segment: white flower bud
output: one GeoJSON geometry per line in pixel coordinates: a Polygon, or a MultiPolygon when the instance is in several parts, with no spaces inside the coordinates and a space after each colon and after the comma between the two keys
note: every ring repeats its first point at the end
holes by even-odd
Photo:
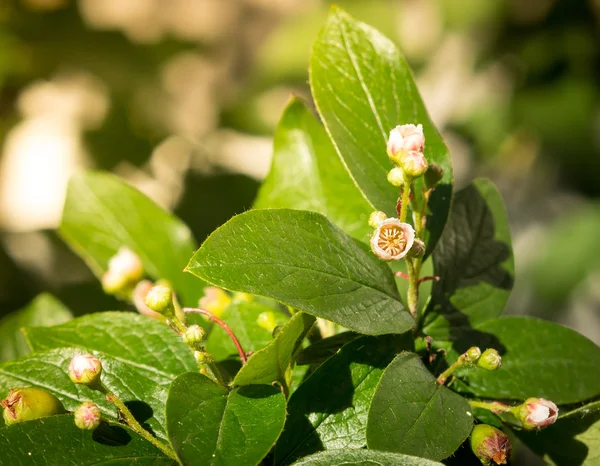
{"type": "Polygon", "coordinates": [[[398,167],[394,167],[387,175],[387,179],[389,183],[396,187],[401,187],[404,183],[404,177],[402,169],[398,167]]]}
{"type": "Polygon", "coordinates": [[[428,167],[428,163],[422,152],[412,151],[407,153],[401,160],[401,167],[403,171],[404,177],[412,179],[421,177],[426,172],[428,167]]]}
{"type": "Polygon", "coordinates": [[[399,125],[391,131],[390,134],[387,145],[387,153],[395,162],[399,155],[401,159],[401,152],[409,152],[414,151],[423,153],[425,140],[423,132],[423,128],[421,124],[416,125],[412,124],[399,125]]]}
{"type": "Polygon", "coordinates": [[[72,359],[69,366],[69,376],[72,382],[89,386],[93,386],[100,382],[100,378],[102,369],[102,364],[99,359],[90,354],[76,354],[72,359]]]}
{"type": "Polygon", "coordinates": [[[369,221],[369,225],[373,227],[373,228],[377,228],[381,223],[387,219],[387,216],[384,212],[380,211],[375,211],[370,214],[369,221]]]}
{"type": "Polygon", "coordinates": [[[102,278],[102,283],[104,291],[109,294],[115,294],[126,291],[127,288],[132,286],[143,278],[143,266],[138,256],[128,248],[123,247],[108,261],[108,269],[102,278]]]}
{"type": "Polygon", "coordinates": [[[529,430],[540,429],[552,424],[557,420],[559,410],[554,402],[540,398],[528,398],[523,404],[518,407],[518,416],[524,429],[529,430]]]}
{"type": "Polygon", "coordinates": [[[379,225],[372,236],[370,243],[372,251],[380,258],[387,261],[398,260],[406,256],[408,252],[411,248],[414,242],[415,234],[413,227],[409,224],[401,222],[395,218],[388,218],[379,225]]]}

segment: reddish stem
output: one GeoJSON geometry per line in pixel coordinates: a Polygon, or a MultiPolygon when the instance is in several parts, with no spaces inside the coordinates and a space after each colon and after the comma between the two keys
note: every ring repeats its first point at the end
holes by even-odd
{"type": "Polygon", "coordinates": [[[403,272],[399,271],[395,273],[396,276],[401,277],[409,281],[410,279],[409,275],[403,272]]]}
{"type": "Polygon", "coordinates": [[[427,281],[439,281],[441,277],[437,276],[424,276],[426,277],[422,277],[419,281],[419,285],[420,284],[427,281]]]}
{"type": "Polygon", "coordinates": [[[198,313],[204,315],[214,322],[226,331],[235,345],[241,360],[244,365],[247,361],[247,357],[238,339],[229,326],[223,321],[208,311],[200,308],[183,308],[184,313],[198,313]]]}

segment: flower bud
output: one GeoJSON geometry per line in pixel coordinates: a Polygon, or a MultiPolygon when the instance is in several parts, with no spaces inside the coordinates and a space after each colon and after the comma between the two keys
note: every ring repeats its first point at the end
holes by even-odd
{"type": "Polygon", "coordinates": [[[407,124],[403,125],[400,125],[391,130],[387,145],[387,151],[388,155],[392,160],[396,161],[399,155],[403,152],[408,152],[412,151],[423,152],[424,148],[425,138],[423,132],[423,128],[421,124],[416,125],[412,124],[407,124]]]}
{"type": "Polygon", "coordinates": [[[559,410],[555,403],[541,398],[529,398],[521,405],[516,407],[514,413],[522,424],[523,428],[527,430],[540,429],[552,424],[557,420],[559,410]]]}
{"type": "Polygon", "coordinates": [[[470,445],[473,452],[484,466],[500,465],[507,464],[507,461],[510,457],[512,450],[512,446],[508,436],[498,429],[492,426],[484,424],[478,424],[473,429],[470,440],[470,445]]]}
{"type": "Polygon", "coordinates": [[[421,239],[417,238],[415,238],[412,246],[408,254],[410,257],[419,258],[424,256],[426,249],[425,244],[421,239]]]}
{"type": "Polygon", "coordinates": [[[194,351],[194,356],[198,364],[206,364],[210,362],[210,358],[209,354],[205,351],[194,351]]]}
{"type": "Polygon", "coordinates": [[[413,227],[409,224],[401,222],[395,218],[388,218],[379,225],[372,236],[370,241],[371,249],[380,259],[388,261],[394,260],[398,260],[406,256],[413,245],[415,233],[413,227]]]}
{"type": "Polygon", "coordinates": [[[418,178],[424,175],[428,167],[428,163],[425,157],[422,152],[411,151],[406,154],[401,160],[401,167],[403,171],[404,177],[411,179],[418,178]]]}
{"type": "Polygon", "coordinates": [[[488,348],[483,352],[481,356],[477,362],[477,366],[489,371],[494,371],[500,368],[502,364],[502,359],[498,351],[492,348],[488,348]]]}
{"type": "Polygon", "coordinates": [[[102,417],[100,408],[94,403],[90,401],[86,401],[77,407],[74,412],[74,422],[79,429],[86,430],[95,430],[100,424],[102,417]]]}
{"type": "Polygon", "coordinates": [[[2,400],[0,404],[3,408],[3,417],[6,425],[32,420],[66,412],[60,400],[50,393],[44,390],[36,388],[16,388],[10,390],[6,399],[2,400]]]}
{"type": "Polygon", "coordinates": [[[69,366],[69,376],[72,382],[89,386],[94,386],[99,384],[102,370],[102,364],[99,359],[90,354],[76,354],[72,359],[69,366]]]}
{"type": "Polygon", "coordinates": [[[441,166],[431,162],[428,166],[426,171],[424,175],[424,180],[426,188],[430,189],[436,186],[440,182],[444,175],[444,171],[441,166]]]}
{"type": "Polygon", "coordinates": [[[173,295],[171,289],[166,286],[158,285],[151,288],[146,295],[145,304],[152,310],[168,318],[172,318],[175,314],[175,311],[173,303],[173,295]]]}
{"type": "Polygon", "coordinates": [[[476,347],[471,347],[461,356],[463,359],[465,364],[470,365],[474,364],[478,361],[482,354],[480,348],[476,347]]]}
{"type": "Polygon", "coordinates": [[[126,289],[128,285],[128,281],[126,277],[115,272],[109,270],[101,277],[101,282],[103,290],[106,294],[113,295],[122,292],[126,289]]]}
{"type": "Polygon", "coordinates": [[[192,325],[187,328],[188,329],[184,332],[182,337],[185,343],[191,346],[197,345],[201,344],[204,340],[206,336],[206,332],[203,328],[198,325],[192,325]]]}
{"type": "Polygon", "coordinates": [[[229,305],[231,302],[231,297],[223,289],[216,287],[206,287],[204,290],[205,296],[199,300],[199,307],[208,311],[217,317],[221,317],[224,311],[229,305]]]}
{"type": "Polygon", "coordinates": [[[383,212],[381,211],[375,211],[370,214],[369,221],[369,225],[374,228],[376,228],[383,222],[387,219],[387,215],[383,212]]]}
{"type": "Polygon", "coordinates": [[[398,167],[394,167],[387,175],[387,179],[389,183],[396,187],[401,187],[404,183],[404,177],[402,169],[398,167]]]}
{"type": "Polygon", "coordinates": [[[117,253],[108,261],[108,269],[102,278],[102,283],[104,291],[109,294],[114,294],[125,291],[126,287],[131,287],[141,279],[143,275],[143,266],[138,256],[127,247],[121,247],[117,253]]]}
{"type": "Polygon", "coordinates": [[[135,307],[138,312],[142,315],[153,318],[158,318],[162,316],[148,307],[145,302],[148,292],[152,289],[154,285],[151,281],[147,280],[143,280],[138,283],[134,289],[132,296],[132,300],[135,307]]]}
{"type": "Polygon", "coordinates": [[[274,313],[269,311],[270,312],[263,312],[257,317],[256,322],[259,326],[270,332],[274,330],[277,325],[276,317],[274,313]]]}

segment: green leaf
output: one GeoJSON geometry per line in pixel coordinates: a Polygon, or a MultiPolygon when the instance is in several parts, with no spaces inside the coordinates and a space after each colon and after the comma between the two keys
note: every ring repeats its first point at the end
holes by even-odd
{"type": "Polygon", "coordinates": [[[509,225],[500,194],[489,180],[479,179],[471,185],[457,193],[454,198],[451,215],[443,235],[433,255],[435,274],[440,277],[440,281],[434,284],[431,298],[427,310],[427,324],[424,331],[437,340],[455,340],[474,326],[499,316],[503,311],[511,291],[514,279],[514,268],[509,225]]]}
{"type": "Polygon", "coordinates": [[[394,278],[388,266],[320,214],[304,211],[276,209],[250,211],[235,217],[215,231],[195,254],[186,270],[218,286],[232,290],[267,296],[313,315],[324,318],[361,333],[372,334],[402,333],[413,327],[414,321],[401,304],[394,278]]]}
{"type": "Polygon", "coordinates": [[[319,453],[303,458],[294,464],[294,466],[337,466],[341,465],[366,466],[444,466],[440,463],[422,458],[392,453],[369,450],[333,450],[319,453]]]}
{"type": "Polygon", "coordinates": [[[285,382],[287,373],[304,338],[316,320],[311,316],[300,312],[293,315],[287,324],[281,328],[277,335],[267,346],[253,354],[239,371],[234,379],[234,385],[266,384],[276,381],[285,382]]]}
{"type": "Polygon", "coordinates": [[[288,404],[288,416],[285,429],[276,446],[275,454],[277,464],[289,464],[301,457],[325,449],[358,449],[366,446],[366,434],[367,416],[372,397],[385,368],[399,350],[411,349],[412,339],[409,334],[401,336],[362,337],[346,345],[335,355],[322,364],[292,395],[288,404]]]}
{"type": "Polygon", "coordinates": [[[459,373],[475,396],[496,399],[514,399],[521,400],[530,397],[544,397],[558,404],[576,403],[593,397],[600,394],[600,347],[575,331],[557,324],[529,317],[505,317],[483,323],[458,343],[457,351],[472,345],[477,345],[483,348],[492,347],[497,349],[502,356],[502,368],[494,372],[479,370],[472,370],[459,373]]]}
{"type": "Polygon", "coordinates": [[[600,402],[596,401],[575,410],[565,415],[561,415],[556,423],[538,432],[517,431],[519,438],[548,463],[554,466],[597,466],[600,462],[600,402]]]}
{"type": "Polygon", "coordinates": [[[345,345],[358,338],[361,335],[354,332],[343,332],[320,340],[303,349],[299,354],[296,363],[300,365],[317,364],[317,365],[321,364],[334,355],[345,345]]]}
{"type": "Polygon", "coordinates": [[[112,423],[103,423],[94,431],[87,431],[79,429],[75,426],[72,415],[57,415],[23,423],[0,429],[0,449],[3,459],[8,460],[11,466],[49,465],[54,464],[78,466],[97,465],[102,464],[148,466],[172,465],[173,461],[167,457],[157,448],[126,427],[112,423]]]}
{"type": "Polygon", "coordinates": [[[45,293],[39,295],[25,307],[3,318],[0,322],[0,362],[18,358],[30,353],[30,349],[24,336],[21,331],[22,327],[33,326],[47,326],[60,324],[73,318],[71,312],[59,301],[51,295],[45,293]]]}
{"type": "MultiPolygon", "coordinates": [[[[81,317],[59,326],[47,328],[30,328],[25,330],[26,336],[34,351],[42,351],[48,349],[70,347],[81,348],[99,355],[102,359],[105,384],[126,402],[136,403],[141,414],[148,411],[152,417],[148,422],[158,435],[164,436],[164,404],[169,384],[180,374],[197,369],[197,365],[191,352],[187,346],[169,327],[152,319],[132,313],[118,312],[106,312],[81,317]]],[[[47,384],[55,384],[56,395],[62,400],[61,392],[74,393],[68,387],[74,386],[68,378],[66,370],[75,350],[70,349],[66,352],[65,361],[52,362],[60,367],[50,367],[44,370],[38,375],[32,369],[37,360],[21,360],[8,370],[12,373],[15,384],[24,371],[28,379],[32,373],[36,374],[34,381],[42,388],[47,384]]],[[[0,366],[0,382],[2,381],[2,370],[5,366],[0,366]]],[[[1,388],[7,385],[0,383],[1,388]]]]}
{"type": "Polygon", "coordinates": [[[155,279],[163,278],[169,281],[177,292],[185,305],[195,306],[202,295],[202,285],[182,271],[196,247],[190,231],[179,219],[165,211],[143,194],[114,175],[98,172],[88,172],[74,176],[69,182],[60,231],[61,235],[74,251],[82,257],[99,279],[107,269],[108,260],[122,247],[126,246],[139,256],[148,275],[155,279]]]}
{"type": "MultiPolygon", "coordinates": [[[[220,317],[231,329],[238,338],[245,352],[255,352],[270,343],[273,339],[272,332],[258,325],[257,320],[259,315],[266,312],[273,313],[278,325],[283,325],[288,321],[288,317],[284,313],[257,300],[247,301],[238,300],[229,305],[220,317]]],[[[206,350],[217,360],[225,359],[230,356],[238,354],[236,348],[228,334],[219,325],[213,325],[209,336],[206,342],[206,350]]]]}
{"type": "Polygon", "coordinates": [[[373,209],[358,190],[335,150],[323,127],[299,98],[292,98],[283,115],[274,136],[274,151],[271,169],[260,190],[254,208],[289,208],[319,212],[326,216],[348,234],[362,241],[367,241],[372,229],[368,224],[368,218],[373,209]]]}
{"type": "Polygon", "coordinates": [[[169,438],[184,465],[208,464],[215,465],[255,466],[260,462],[273,446],[283,427],[286,415],[285,398],[279,390],[269,385],[253,385],[236,389],[230,392],[225,388],[216,384],[206,377],[196,373],[188,373],[180,376],[174,381],[170,390],[166,408],[169,438]]]}
{"type": "Polygon", "coordinates": [[[417,455],[435,460],[442,460],[455,452],[471,432],[473,421],[469,403],[462,397],[436,382],[435,378],[425,367],[416,353],[402,353],[395,358],[385,371],[373,398],[368,418],[367,433],[368,446],[372,449],[417,455]]]}
{"type": "MultiPolygon", "coordinates": [[[[386,153],[388,134],[396,125],[409,123],[422,124],[426,140],[425,155],[427,159],[440,165],[444,170],[444,178],[433,193],[429,206],[431,213],[426,225],[430,235],[426,242],[430,252],[441,235],[449,211],[452,192],[452,167],[448,150],[429,117],[416,87],[409,67],[402,55],[391,41],[374,29],[357,21],[339,8],[334,7],[313,48],[310,63],[310,83],[314,100],[327,130],[337,150],[358,186],[373,207],[390,215],[394,214],[399,190],[388,183],[387,174],[393,166],[386,153]]],[[[421,192],[422,180],[417,180],[416,185],[417,192],[421,192]]]]}

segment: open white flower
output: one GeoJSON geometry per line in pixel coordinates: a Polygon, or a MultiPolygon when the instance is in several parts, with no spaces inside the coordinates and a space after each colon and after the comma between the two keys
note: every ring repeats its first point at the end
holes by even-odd
{"type": "Polygon", "coordinates": [[[415,233],[413,228],[410,224],[401,222],[395,218],[389,218],[379,224],[372,237],[370,243],[372,251],[380,258],[387,261],[398,260],[406,256],[406,255],[413,245],[415,237],[415,233]]]}

